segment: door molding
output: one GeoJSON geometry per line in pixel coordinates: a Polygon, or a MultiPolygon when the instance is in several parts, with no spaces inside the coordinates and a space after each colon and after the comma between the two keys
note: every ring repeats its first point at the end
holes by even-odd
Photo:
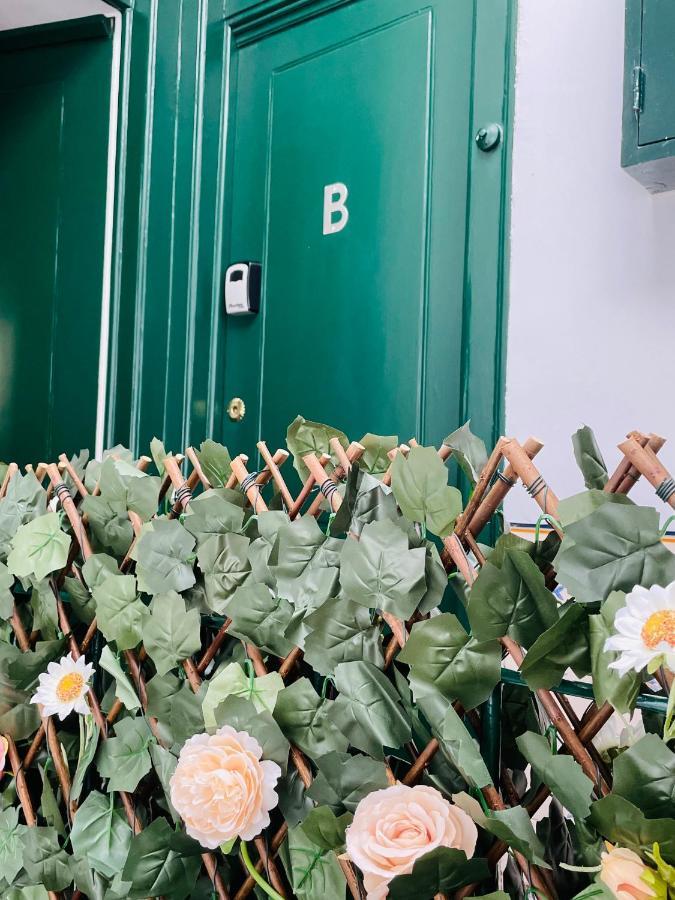
{"type": "Polygon", "coordinates": [[[225,10],[224,19],[228,23],[236,47],[240,47],[257,41],[271,34],[351,3],[358,0],[225,0],[225,10]]]}

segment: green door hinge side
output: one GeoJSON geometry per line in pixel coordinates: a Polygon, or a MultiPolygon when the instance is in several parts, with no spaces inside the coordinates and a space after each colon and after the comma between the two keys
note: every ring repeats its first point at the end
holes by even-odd
{"type": "Polygon", "coordinates": [[[645,73],[642,66],[635,66],[633,69],[633,110],[638,116],[643,110],[645,73]]]}

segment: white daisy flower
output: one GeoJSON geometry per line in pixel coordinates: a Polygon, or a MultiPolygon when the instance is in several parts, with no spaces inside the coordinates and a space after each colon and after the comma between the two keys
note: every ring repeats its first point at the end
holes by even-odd
{"type": "Polygon", "coordinates": [[[604,646],[605,651],[613,651],[619,654],[618,658],[610,664],[610,668],[616,669],[622,676],[631,670],[640,671],[646,667],[652,673],[660,664],[675,672],[675,581],[666,587],[654,586],[648,589],[640,586],[635,587],[626,597],[626,605],[616,612],[614,623],[616,633],[607,639],[604,646]]]}
{"type": "Polygon", "coordinates": [[[45,673],[40,674],[38,687],[30,702],[42,705],[42,715],[48,716],[56,714],[62,720],[73,711],[86,716],[90,711],[86,701],[88,689],[88,681],[94,670],[93,664],[87,664],[83,656],[75,660],[71,653],[57,662],[50,662],[45,673]]]}
{"type": "Polygon", "coordinates": [[[614,712],[610,719],[603,726],[593,739],[593,744],[604,759],[609,762],[621,751],[632,746],[645,735],[645,730],[641,712],[636,710],[630,715],[624,715],[614,712]]]}

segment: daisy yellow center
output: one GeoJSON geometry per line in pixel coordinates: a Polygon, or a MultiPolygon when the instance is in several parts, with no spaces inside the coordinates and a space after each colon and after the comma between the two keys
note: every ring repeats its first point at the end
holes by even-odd
{"type": "Polygon", "coordinates": [[[675,610],[661,610],[649,616],[644,625],[641,632],[641,636],[644,643],[649,649],[654,649],[661,641],[665,641],[671,646],[675,647],[675,610]]]}
{"type": "Polygon", "coordinates": [[[69,702],[77,699],[80,695],[85,682],[81,674],[77,672],[72,672],[63,676],[59,681],[56,687],[56,694],[59,701],[64,702],[69,702]]]}

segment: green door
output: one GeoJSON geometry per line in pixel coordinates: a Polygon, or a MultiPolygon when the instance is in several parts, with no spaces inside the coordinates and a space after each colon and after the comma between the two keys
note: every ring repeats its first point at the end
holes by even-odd
{"type": "MultiPolygon", "coordinates": [[[[258,24],[247,19],[246,0],[233,1],[234,47],[231,66],[225,265],[248,260],[262,263],[262,301],[258,316],[225,317],[223,401],[239,396],[247,405],[244,420],[232,421],[224,411],[222,433],[230,448],[250,448],[261,436],[273,447],[282,443],[287,425],[298,414],[343,428],[353,440],[370,431],[437,442],[467,414],[471,336],[470,180],[476,148],[473,128],[478,7],[500,24],[490,36],[499,53],[488,64],[498,75],[496,114],[500,116],[505,92],[503,60],[508,58],[507,3],[461,0],[357,0],[351,3],[314,3],[321,15],[290,21],[281,17],[265,20],[262,12],[276,4],[257,4],[258,24]]],[[[487,302],[485,334],[496,336],[502,327],[496,293],[487,302]]],[[[502,371],[494,343],[481,362],[493,385],[502,371]]],[[[502,253],[498,227],[487,235],[486,268],[502,253]]],[[[496,162],[497,182],[503,173],[501,145],[489,154],[496,162]]],[[[490,396],[483,420],[492,424],[494,398],[490,396]]]]}
{"type": "Polygon", "coordinates": [[[108,20],[100,16],[84,20],[0,33],[0,345],[0,460],[28,463],[54,459],[60,451],[72,452],[88,446],[93,452],[96,429],[109,136],[112,45],[108,20]]]}

